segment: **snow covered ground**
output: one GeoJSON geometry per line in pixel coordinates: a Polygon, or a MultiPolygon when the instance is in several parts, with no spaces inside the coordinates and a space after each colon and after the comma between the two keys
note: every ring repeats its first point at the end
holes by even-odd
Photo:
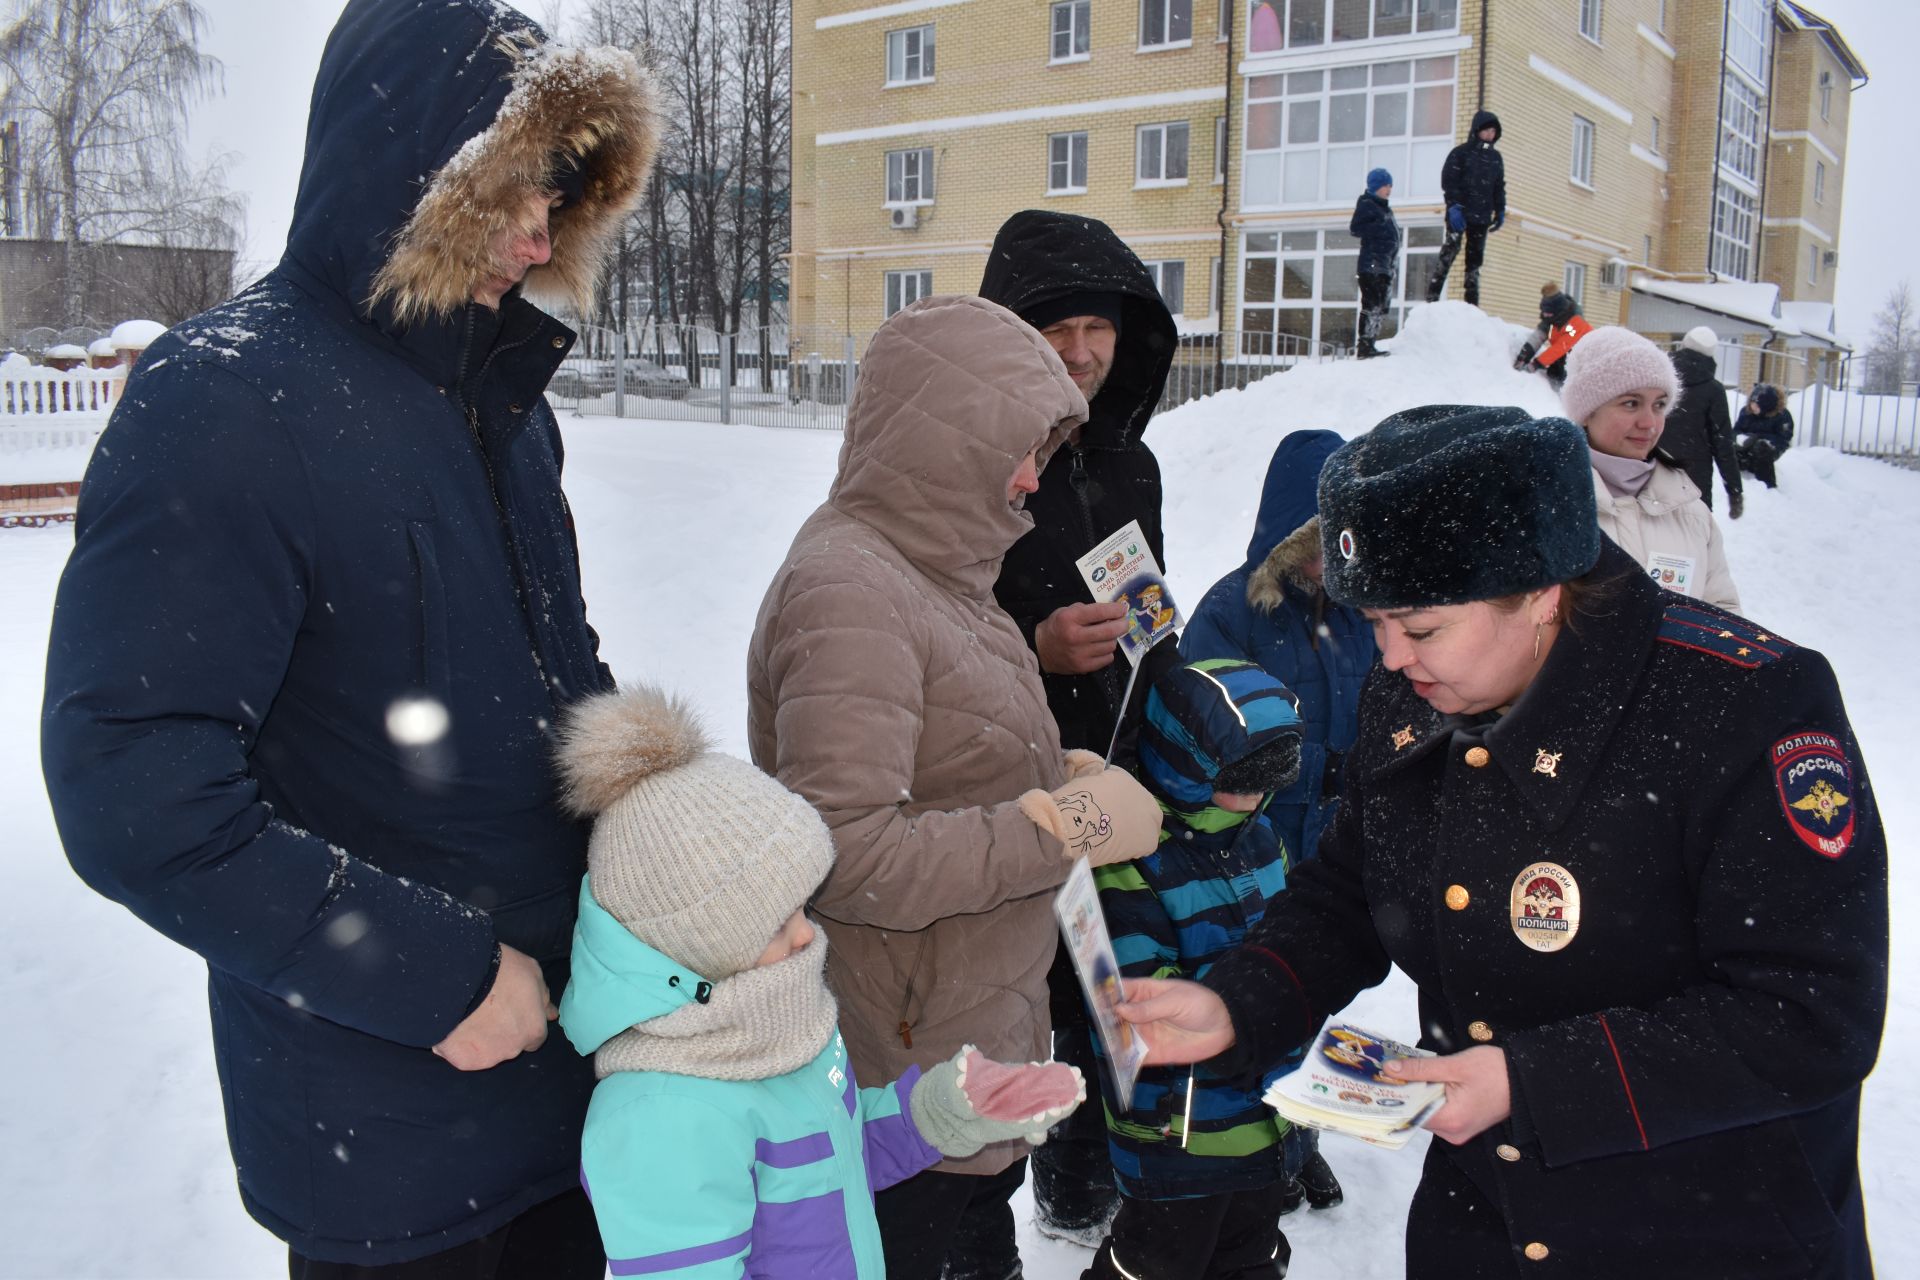
{"type": "MultiPolygon", "coordinates": [[[[201,965],[80,885],[63,861],[42,789],[37,758],[37,717],[51,597],[72,536],[70,528],[0,531],[0,823],[9,890],[0,899],[0,1099],[0,1277],[265,1277],[284,1273],[283,1248],[244,1216],[233,1188],[209,1047],[201,965]]],[[[1920,950],[1903,908],[1920,908],[1920,878],[1905,857],[1920,824],[1920,685],[1909,675],[1920,611],[1920,475],[1818,449],[1794,449],[1781,461],[1779,491],[1750,488],[1745,519],[1726,525],[1733,568],[1751,616],[1833,659],[1876,783],[1893,847],[1894,983],[1882,1069],[1869,1083],[1861,1160],[1880,1275],[1920,1277],[1920,1174],[1906,1157],[1920,1142],[1920,1092],[1897,1064],[1920,1047],[1920,950]]],[[[762,590],[800,521],[823,497],[836,463],[837,434],[704,424],[563,418],[591,612],[616,672],[663,681],[695,697],[729,748],[745,754],[744,653],[762,590]]],[[[1555,407],[1542,381],[1507,370],[1505,330],[1460,303],[1419,310],[1391,360],[1305,368],[1165,414],[1149,435],[1165,471],[1171,585],[1188,604],[1242,558],[1268,456],[1285,431],[1318,425],[1356,434],[1396,408],[1437,401],[1521,404],[1538,413],[1555,407]]],[[[1324,1149],[1348,1189],[1342,1208],[1287,1218],[1298,1280],[1387,1280],[1400,1274],[1403,1212],[1419,1167],[1419,1148],[1391,1154],[1330,1137],[1324,1149]]],[[[1417,1031],[1411,986],[1399,977],[1356,1003],[1354,1018],[1411,1039],[1417,1031]]],[[[1021,1230],[1029,1277],[1070,1280],[1090,1255],[1021,1230]]],[[[15,459],[0,457],[0,484],[15,459]]]]}

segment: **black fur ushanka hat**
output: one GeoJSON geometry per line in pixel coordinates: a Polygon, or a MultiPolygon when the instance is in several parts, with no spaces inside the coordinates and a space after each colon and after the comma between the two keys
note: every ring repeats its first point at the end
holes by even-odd
{"type": "Polygon", "coordinates": [[[1431,405],[1395,414],[1334,452],[1318,480],[1327,591],[1332,598],[1354,608],[1404,609],[1494,599],[1538,589],[1585,574],[1599,558],[1600,542],[1588,445],[1582,430],[1560,417],[1535,419],[1518,407],[1431,405]]]}

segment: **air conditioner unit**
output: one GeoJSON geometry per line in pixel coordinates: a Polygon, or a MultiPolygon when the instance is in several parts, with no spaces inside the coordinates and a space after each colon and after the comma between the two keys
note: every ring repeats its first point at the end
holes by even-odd
{"type": "Polygon", "coordinates": [[[1624,287],[1627,281],[1628,264],[1623,260],[1615,258],[1603,263],[1600,278],[1602,288],[1617,289],[1624,287]]]}
{"type": "Polygon", "coordinates": [[[896,229],[909,229],[917,226],[918,214],[918,208],[914,206],[895,207],[890,210],[891,226],[896,229]]]}
{"type": "Polygon", "coordinates": [[[1822,265],[1827,268],[1833,268],[1837,266],[1838,262],[1838,255],[1837,250],[1827,250],[1822,252],[1822,265]]]}

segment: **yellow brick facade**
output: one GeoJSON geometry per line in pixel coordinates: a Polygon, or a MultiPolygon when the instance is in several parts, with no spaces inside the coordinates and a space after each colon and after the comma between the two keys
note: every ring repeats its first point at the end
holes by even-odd
{"type": "MultiPolygon", "coordinates": [[[[794,234],[791,312],[796,329],[865,335],[885,317],[888,271],[929,272],[932,292],[973,291],[998,224],[1019,208],[1052,208],[1106,220],[1144,259],[1184,262],[1186,291],[1177,309],[1194,322],[1215,311],[1230,352],[1241,328],[1273,316],[1242,296],[1248,235],[1318,232],[1341,242],[1359,185],[1288,204],[1249,191],[1276,191],[1271,166],[1254,182],[1246,137],[1276,75],[1452,58],[1454,143],[1482,104],[1501,116],[1510,208],[1505,229],[1490,237],[1480,305],[1520,325],[1533,323],[1543,284],[1563,285],[1573,264],[1584,269],[1583,309],[1596,324],[1628,321],[1632,269],[1683,280],[1708,280],[1729,0],[1600,0],[1597,32],[1582,33],[1583,0],[1457,0],[1457,26],[1442,31],[1249,53],[1249,22],[1223,40],[1220,4],[1191,0],[1191,40],[1177,48],[1141,49],[1142,0],[1092,0],[1087,54],[1066,63],[1051,60],[1049,0],[916,0],[872,7],[844,0],[796,0],[794,8],[794,234]],[[1135,182],[1136,129],[1177,120],[1189,125],[1189,176],[1183,185],[1153,188],[1135,182]],[[887,190],[887,152],[925,148],[932,152],[934,193],[907,228],[895,228],[887,190]],[[930,24],[935,31],[935,75],[925,83],[887,87],[887,33],[930,24]],[[1049,136],[1087,134],[1087,181],[1082,194],[1048,192],[1049,136]],[[1591,126],[1591,179],[1574,176],[1575,117],[1591,126]],[[1226,120],[1226,183],[1216,181],[1216,119],[1226,120]]],[[[1774,22],[1763,165],[1750,262],[1753,278],[1780,284],[1782,299],[1832,299],[1834,265],[1821,260],[1818,284],[1807,283],[1809,244],[1837,252],[1851,70],[1822,33],[1790,21],[1783,4],[1774,22]],[[1820,72],[1831,75],[1827,116],[1817,110],[1820,72]],[[1822,198],[1813,199],[1815,162],[1824,166],[1822,198]]],[[[1435,152],[1417,150],[1434,172],[1396,175],[1395,213],[1427,254],[1443,221],[1435,152]]],[[[1319,298],[1324,340],[1350,346],[1350,302],[1319,298]]],[[[1465,264],[1455,262],[1448,296],[1459,297],[1465,264]]]]}

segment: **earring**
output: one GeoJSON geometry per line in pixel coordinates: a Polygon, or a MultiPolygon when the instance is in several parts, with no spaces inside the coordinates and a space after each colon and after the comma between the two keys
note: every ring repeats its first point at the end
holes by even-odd
{"type": "Polygon", "coordinates": [[[1540,657],[1540,646],[1544,624],[1536,624],[1533,651],[1533,659],[1537,662],[1540,657]]]}

